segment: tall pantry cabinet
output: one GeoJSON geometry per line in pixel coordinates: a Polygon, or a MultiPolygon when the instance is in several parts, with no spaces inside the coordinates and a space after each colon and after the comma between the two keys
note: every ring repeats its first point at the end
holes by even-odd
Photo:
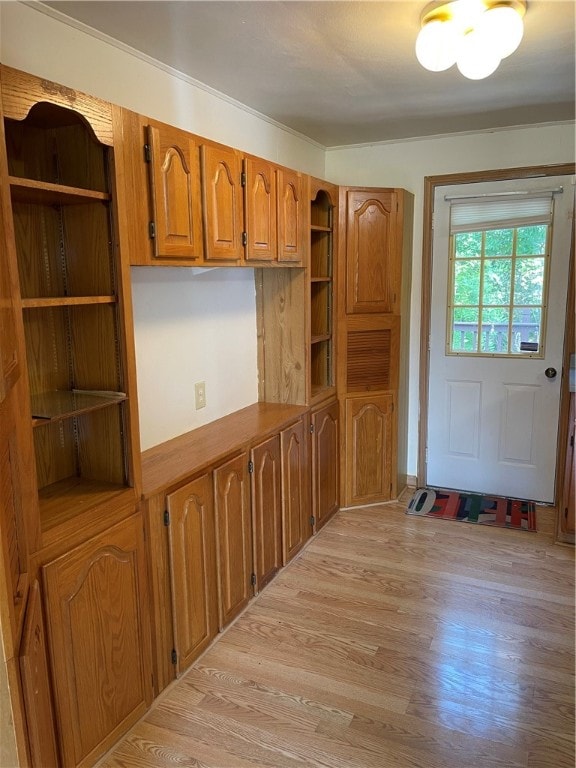
{"type": "Polygon", "coordinates": [[[28,719],[46,723],[46,739],[29,740],[34,764],[53,764],[56,750],[63,765],[88,765],[149,707],[151,696],[143,527],[137,508],[139,463],[129,283],[120,259],[124,213],[115,197],[116,183],[122,172],[114,147],[119,117],[112,105],[3,66],[1,73],[4,142],[2,146],[2,190],[9,190],[11,215],[5,233],[8,256],[15,254],[13,295],[17,309],[15,339],[22,380],[17,427],[5,443],[10,451],[13,440],[25,441],[33,458],[25,474],[12,471],[11,479],[23,487],[13,495],[14,507],[29,496],[34,502],[27,510],[2,510],[2,540],[7,528],[17,546],[12,572],[21,585],[14,593],[14,606],[24,605],[26,583],[33,585],[40,602],[29,600],[25,617],[12,621],[13,645],[22,644],[22,683],[28,719]],[[30,641],[44,631],[45,640],[39,648],[30,641]],[[57,746],[46,745],[52,731],[57,734],[57,746]],[[38,669],[53,671],[32,680],[38,669]]]}
{"type": "Polygon", "coordinates": [[[342,506],[374,503],[394,499],[406,483],[407,379],[410,268],[413,197],[403,189],[341,188],[340,193],[341,250],[339,283],[338,324],[338,387],[343,425],[341,438],[342,506]]]}

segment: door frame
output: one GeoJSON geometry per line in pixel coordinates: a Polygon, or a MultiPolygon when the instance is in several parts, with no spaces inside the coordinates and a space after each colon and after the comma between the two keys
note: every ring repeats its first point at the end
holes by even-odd
{"type": "MultiPolygon", "coordinates": [[[[424,177],[423,226],[421,304],[422,308],[420,344],[419,409],[417,481],[418,487],[426,486],[427,477],[426,452],[428,433],[429,345],[431,316],[433,249],[433,220],[434,198],[437,187],[475,183],[549,176],[572,175],[576,174],[576,164],[572,163],[543,165],[448,174],[424,177]]],[[[559,492],[563,453],[567,447],[560,442],[564,432],[562,426],[568,417],[569,398],[568,385],[568,334],[565,334],[559,417],[559,436],[557,446],[555,497],[557,502],[559,492]]],[[[574,232],[573,230],[570,258],[570,273],[574,273],[574,232]]],[[[566,306],[566,328],[570,328],[570,298],[566,306]]]]}

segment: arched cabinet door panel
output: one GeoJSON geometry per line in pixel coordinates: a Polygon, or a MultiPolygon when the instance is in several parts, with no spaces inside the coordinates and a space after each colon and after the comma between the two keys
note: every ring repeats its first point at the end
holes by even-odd
{"type": "Polygon", "coordinates": [[[177,661],[177,673],[183,672],[207,646],[218,632],[217,617],[217,597],[215,543],[215,526],[212,479],[207,473],[166,496],[169,518],[168,534],[174,639],[177,661]]]}
{"type": "Polygon", "coordinates": [[[308,450],[307,443],[308,437],[307,422],[302,419],[281,432],[282,476],[282,521],[283,565],[287,564],[301,549],[312,534],[312,527],[310,511],[308,450]]]}
{"type": "Polygon", "coordinates": [[[259,591],[272,580],[282,565],[281,486],[281,466],[280,437],[276,435],[251,449],[251,491],[253,518],[253,556],[255,579],[255,590],[259,591]]]}
{"type": "Polygon", "coordinates": [[[147,603],[146,576],[142,521],[137,514],[43,567],[56,711],[62,761],[65,766],[89,766],[145,713],[152,698],[149,635],[145,607],[147,603]]]}
{"type": "Polygon", "coordinates": [[[339,448],[339,428],[338,405],[337,401],[333,401],[312,412],[311,417],[313,510],[314,524],[316,531],[320,528],[329,520],[339,507],[339,448]]]}
{"type": "Polygon", "coordinates": [[[243,224],[243,197],[241,183],[242,162],[240,154],[234,149],[222,146],[202,145],[201,150],[202,187],[205,247],[205,259],[206,263],[217,262],[239,263],[243,258],[244,250],[242,242],[243,224]]]}
{"type": "Polygon", "coordinates": [[[151,185],[154,216],[152,238],[155,258],[179,258],[187,261],[202,260],[203,250],[199,155],[198,146],[193,136],[168,126],[149,125],[147,129],[149,152],[149,173],[151,185]]]}
{"type": "Polygon", "coordinates": [[[396,194],[392,191],[348,190],[347,195],[347,275],[346,308],[347,313],[364,313],[369,312],[398,313],[400,304],[400,264],[397,252],[397,205],[396,194]]]}
{"type": "Polygon", "coordinates": [[[246,260],[257,261],[276,261],[277,249],[276,192],[276,176],[274,166],[270,163],[259,158],[247,157],[244,161],[245,184],[244,189],[244,204],[246,220],[246,260]]]}
{"type": "Polygon", "coordinates": [[[219,605],[219,629],[223,628],[241,612],[254,594],[252,581],[253,565],[251,512],[250,507],[250,490],[248,476],[248,458],[246,453],[242,453],[214,469],[214,478],[218,563],[219,605]]]}
{"type": "Polygon", "coordinates": [[[308,201],[305,195],[305,179],[301,174],[286,168],[280,168],[276,170],[277,178],[277,211],[278,233],[278,261],[283,263],[304,265],[306,261],[308,226],[308,201]]]}
{"type": "Polygon", "coordinates": [[[396,463],[394,434],[395,430],[394,397],[392,393],[359,397],[348,397],[345,402],[346,426],[346,498],[344,502],[348,505],[366,504],[392,499],[395,495],[395,469],[396,463]]]}

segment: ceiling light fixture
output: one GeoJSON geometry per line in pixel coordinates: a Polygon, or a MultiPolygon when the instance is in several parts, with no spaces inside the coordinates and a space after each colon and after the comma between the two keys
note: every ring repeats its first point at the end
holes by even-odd
{"type": "Polygon", "coordinates": [[[489,76],[497,69],[502,59],[510,55],[518,48],[523,36],[523,17],[526,11],[526,0],[441,0],[426,7],[422,15],[420,32],[416,41],[416,56],[423,67],[432,71],[444,71],[456,63],[460,72],[469,79],[479,80],[489,76]]]}

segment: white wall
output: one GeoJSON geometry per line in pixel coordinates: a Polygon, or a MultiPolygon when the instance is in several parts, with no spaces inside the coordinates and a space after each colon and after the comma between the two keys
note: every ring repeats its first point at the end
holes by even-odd
{"type": "Polygon", "coordinates": [[[542,126],[396,142],[328,150],[326,156],[326,177],[337,184],[394,187],[404,188],[415,194],[413,262],[412,273],[410,359],[408,461],[408,475],[417,475],[419,391],[419,357],[421,309],[423,194],[425,177],[452,173],[559,163],[575,162],[575,136],[573,123],[554,126],[542,126]]]}
{"type": "MultiPolygon", "coordinates": [[[[205,270],[134,267],[132,273],[141,439],[142,450],[258,400],[255,291],[253,270],[205,270]],[[194,382],[206,381],[207,407],[199,411],[194,408],[194,382]]],[[[320,146],[217,94],[122,48],[23,4],[2,2],[0,6],[2,63],[46,78],[217,141],[320,177],[324,176],[324,151],[320,146]]]]}
{"type": "Polygon", "coordinates": [[[254,273],[252,269],[198,269],[135,267],[130,271],[132,277],[140,410],[141,418],[141,442],[144,449],[257,401],[257,365],[254,273]],[[206,407],[196,411],[194,383],[205,381],[206,407]]]}

